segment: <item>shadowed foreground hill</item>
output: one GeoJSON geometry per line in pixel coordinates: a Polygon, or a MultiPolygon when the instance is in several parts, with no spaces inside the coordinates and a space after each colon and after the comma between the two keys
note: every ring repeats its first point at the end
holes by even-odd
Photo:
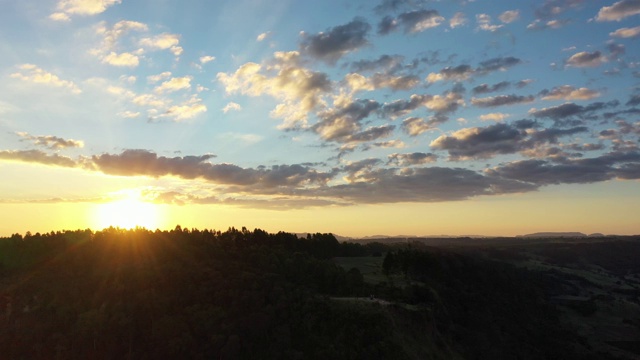
{"type": "Polygon", "coordinates": [[[89,230],[20,236],[0,239],[0,357],[10,359],[151,359],[174,358],[216,359],[527,359],[565,359],[606,358],[602,355],[590,354],[583,341],[560,323],[556,310],[545,298],[546,277],[502,263],[435,249],[393,251],[385,260],[386,283],[367,284],[357,269],[343,269],[331,259],[337,256],[368,256],[391,250],[383,245],[340,244],[331,234],[315,234],[301,240],[291,233],[269,234],[261,230],[231,229],[225,232],[177,229],[171,231],[125,230],[110,228],[95,233],[89,230]],[[370,293],[389,302],[366,301],[370,293]]]}

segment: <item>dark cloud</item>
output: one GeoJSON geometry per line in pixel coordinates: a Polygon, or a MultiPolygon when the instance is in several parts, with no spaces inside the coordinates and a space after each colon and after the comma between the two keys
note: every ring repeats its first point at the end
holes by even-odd
{"type": "Polygon", "coordinates": [[[85,144],[81,141],[70,139],[66,139],[51,135],[41,135],[37,136],[31,135],[25,132],[16,132],[17,135],[21,137],[23,141],[29,141],[38,146],[42,146],[50,149],[55,150],[70,148],[82,148],[85,144]]]}
{"type": "Polygon", "coordinates": [[[269,168],[264,167],[257,169],[244,168],[231,164],[213,164],[207,161],[214,157],[210,155],[175,157],[168,158],[146,150],[126,150],[117,155],[105,154],[92,157],[93,169],[110,175],[131,176],[146,176],[155,177],[174,176],[185,179],[193,179],[200,178],[220,184],[267,187],[288,186],[296,186],[306,183],[324,183],[334,176],[330,173],[321,173],[306,166],[298,165],[275,165],[269,168]]]}
{"type": "Polygon", "coordinates": [[[503,95],[491,97],[483,98],[472,98],[471,102],[473,105],[484,108],[518,104],[534,102],[535,97],[531,95],[527,96],[524,96],[512,94],[510,95],[503,95]]]}
{"type": "Polygon", "coordinates": [[[476,71],[480,73],[485,73],[497,71],[503,71],[510,67],[520,64],[523,61],[514,57],[499,57],[495,58],[480,62],[480,63],[476,71]]]}
{"type": "Polygon", "coordinates": [[[342,142],[348,142],[350,138],[361,131],[361,121],[369,116],[381,107],[379,103],[373,100],[356,100],[340,108],[336,108],[325,111],[319,114],[320,121],[310,128],[315,132],[321,136],[324,140],[342,142]]]}
{"type": "Polygon", "coordinates": [[[583,51],[585,52],[580,52],[573,55],[566,60],[567,66],[578,67],[595,67],[600,65],[607,60],[605,56],[599,51],[589,52],[583,51]]]}
{"type": "Polygon", "coordinates": [[[640,160],[640,152],[612,152],[596,158],[576,159],[557,164],[542,160],[526,160],[513,162],[506,165],[487,170],[488,175],[497,176],[508,179],[530,182],[539,185],[582,183],[591,183],[609,180],[617,177],[624,178],[633,178],[634,170],[638,167],[640,160]]]}
{"type": "Polygon", "coordinates": [[[500,123],[483,128],[468,128],[457,131],[450,136],[443,135],[434,140],[430,145],[432,149],[444,150],[448,151],[451,160],[478,159],[483,159],[490,158],[498,154],[505,154],[514,153],[521,150],[521,142],[526,138],[526,133],[517,129],[511,125],[500,123]]]}
{"type": "Polygon", "coordinates": [[[39,150],[4,150],[0,152],[0,159],[3,160],[33,163],[52,166],[69,167],[77,167],[78,163],[71,158],[55,154],[49,154],[39,150]]]}
{"type": "Polygon", "coordinates": [[[426,164],[435,162],[438,158],[438,156],[432,153],[413,152],[415,153],[410,153],[402,154],[396,153],[388,155],[388,160],[387,164],[394,164],[400,166],[409,166],[426,164]]]}
{"type": "Polygon", "coordinates": [[[624,105],[631,106],[635,106],[640,105],[640,94],[635,94],[637,95],[631,95],[629,101],[624,105]]]}
{"type": "Polygon", "coordinates": [[[563,13],[571,8],[577,8],[586,1],[584,0],[545,0],[542,5],[535,9],[535,14],[537,18],[542,19],[546,19],[557,16],[563,13]]]}
{"type": "Polygon", "coordinates": [[[386,73],[393,73],[402,67],[404,60],[404,56],[398,55],[388,55],[384,54],[386,55],[381,55],[378,59],[374,60],[362,60],[356,61],[351,63],[351,69],[356,72],[364,72],[382,70],[386,73]]]}
{"type": "Polygon", "coordinates": [[[548,118],[554,120],[560,120],[568,117],[577,116],[583,118],[592,114],[593,112],[605,109],[609,107],[614,107],[618,105],[618,101],[605,102],[597,102],[584,106],[578,105],[574,103],[567,103],[560,105],[539,110],[535,109],[529,112],[531,115],[537,118],[548,118]]]}
{"type": "Polygon", "coordinates": [[[402,11],[406,9],[412,9],[417,8],[426,4],[429,0],[382,0],[379,5],[374,8],[375,11],[382,14],[392,12],[397,12],[402,11]]]}
{"type": "Polygon", "coordinates": [[[396,18],[389,16],[383,18],[378,25],[378,34],[385,35],[390,33],[402,26],[405,34],[421,32],[431,28],[439,26],[443,23],[444,19],[436,10],[424,10],[416,10],[402,13],[396,18]]]}
{"type": "Polygon", "coordinates": [[[349,23],[331,28],[324,32],[313,35],[305,35],[301,45],[302,52],[307,54],[312,57],[323,61],[331,65],[335,64],[341,57],[362,47],[368,44],[367,36],[371,27],[366,21],[357,18],[349,23]]]}
{"type": "Polygon", "coordinates": [[[510,87],[511,83],[507,81],[503,81],[492,85],[484,84],[479,85],[473,88],[472,91],[475,94],[483,94],[501,91],[506,89],[510,87]]]}
{"type": "Polygon", "coordinates": [[[371,127],[361,132],[356,133],[349,136],[342,141],[349,142],[364,142],[376,140],[385,137],[389,136],[393,131],[396,127],[393,125],[382,125],[384,126],[371,127]]]}
{"type": "Polygon", "coordinates": [[[344,199],[358,203],[387,203],[410,202],[431,202],[461,200],[477,196],[529,191],[537,189],[535,185],[525,182],[486,176],[471,170],[458,168],[428,167],[424,168],[406,168],[399,171],[386,170],[375,172],[375,177],[366,180],[315,189],[308,194],[344,199]]]}
{"type": "Polygon", "coordinates": [[[550,128],[534,131],[535,123],[525,123],[521,121],[513,124],[500,123],[486,127],[476,127],[459,130],[450,135],[443,135],[434,140],[430,145],[433,149],[444,150],[448,151],[450,159],[454,161],[472,159],[485,159],[493,157],[499,154],[509,154],[530,151],[536,152],[536,148],[546,144],[557,144],[559,138],[589,131],[587,127],[576,127],[568,129],[550,128]]]}
{"type": "Polygon", "coordinates": [[[607,44],[607,49],[611,55],[611,58],[615,59],[619,57],[621,55],[625,54],[626,50],[626,47],[622,44],[615,43],[611,42],[611,43],[607,44]]]}

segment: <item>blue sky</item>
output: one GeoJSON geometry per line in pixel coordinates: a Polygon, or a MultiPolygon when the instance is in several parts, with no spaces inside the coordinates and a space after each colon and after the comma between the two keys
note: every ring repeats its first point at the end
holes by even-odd
{"type": "MultiPolygon", "coordinates": [[[[640,115],[640,0],[453,1],[403,0],[359,1],[197,1],[57,0],[28,3],[1,0],[0,44],[0,170],[5,180],[0,185],[0,211],[8,215],[49,207],[49,211],[76,211],[136,194],[137,200],[185,213],[216,211],[246,218],[248,222],[269,227],[261,218],[296,218],[292,227],[366,235],[368,226],[392,213],[397,217],[387,232],[399,233],[408,228],[417,235],[438,232],[513,234],[519,230],[503,224],[512,222],[527,230],[565,230],[640,233],[630,213],[635,205],[616,206],[620,199],[640,201],[640,115]],[[406,215],[409,210],[428,213],[448,208],[444,222],[459,225],[461,212],[474,217],[468,224],[492,222],[482,207],[507,214],[528,206],[543,207],[564,199],[571,213],[562,225],[538,212],[530,228],[525,217],[495,220],[492,226],[440,227],[406,215]],[[576,215],[595,191],[594,206],[620,216],[610,217],[576,215]],[[353,227],[342,225],[335,231],[326,223],[346,215],[353,227]]],[[[0,228],[0,232],[20,231],[28,222],[0,228]]],[[[193,226],[214,226],[198,219],[193,226]]],[[[86,220],[64,225],[84,227],[86,220]]],[[[172,215],[166,223],[186,220],[172,215]]]]}

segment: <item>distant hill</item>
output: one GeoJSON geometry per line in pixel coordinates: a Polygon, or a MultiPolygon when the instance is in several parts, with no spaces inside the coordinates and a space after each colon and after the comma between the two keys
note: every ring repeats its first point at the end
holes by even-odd
{"type": "Polygon", "coordinates": [[[576,238],[587,237],[587,235],[583,233],[579,232],[538,232],[536,233],[516,236],[518,237],[533,238],[548,238],[557,237],[572,238],[576,238]]]}

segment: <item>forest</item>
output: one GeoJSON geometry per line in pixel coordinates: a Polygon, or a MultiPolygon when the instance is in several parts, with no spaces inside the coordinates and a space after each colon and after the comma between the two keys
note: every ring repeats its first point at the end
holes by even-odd
{"type": "MultiPolygon", "coordinates": [[[[478,241],[472,245],[435,247],[416,242],[386,244],[381,242],[358,243],[340,242],[331,234],[310,234],[302,238],[290,233],[230,228],[225,231],[189,229],[178,226],[171,231],[109,228],[100,231],[84,230],[18,234],[0,239],[0,346],[2,359],[432,359],[631,359],[638,355],[638,338],[598,340],[595,333],[583,330],[612,304],[640,304],[640,273],[633,254],[640,254],[639,238],[601,239],[597,242],[576,243],[561,241],[531,243],[478,241]],[[590,279],[585,275],[591,265],[597,266],[598,279],[590,279]],[[617,276],[612,288],[604,284],[604,276],[617,276]]],[[[640,314],[635,306],[619,321],[622,327],[640,332],[640,314]]]]}

